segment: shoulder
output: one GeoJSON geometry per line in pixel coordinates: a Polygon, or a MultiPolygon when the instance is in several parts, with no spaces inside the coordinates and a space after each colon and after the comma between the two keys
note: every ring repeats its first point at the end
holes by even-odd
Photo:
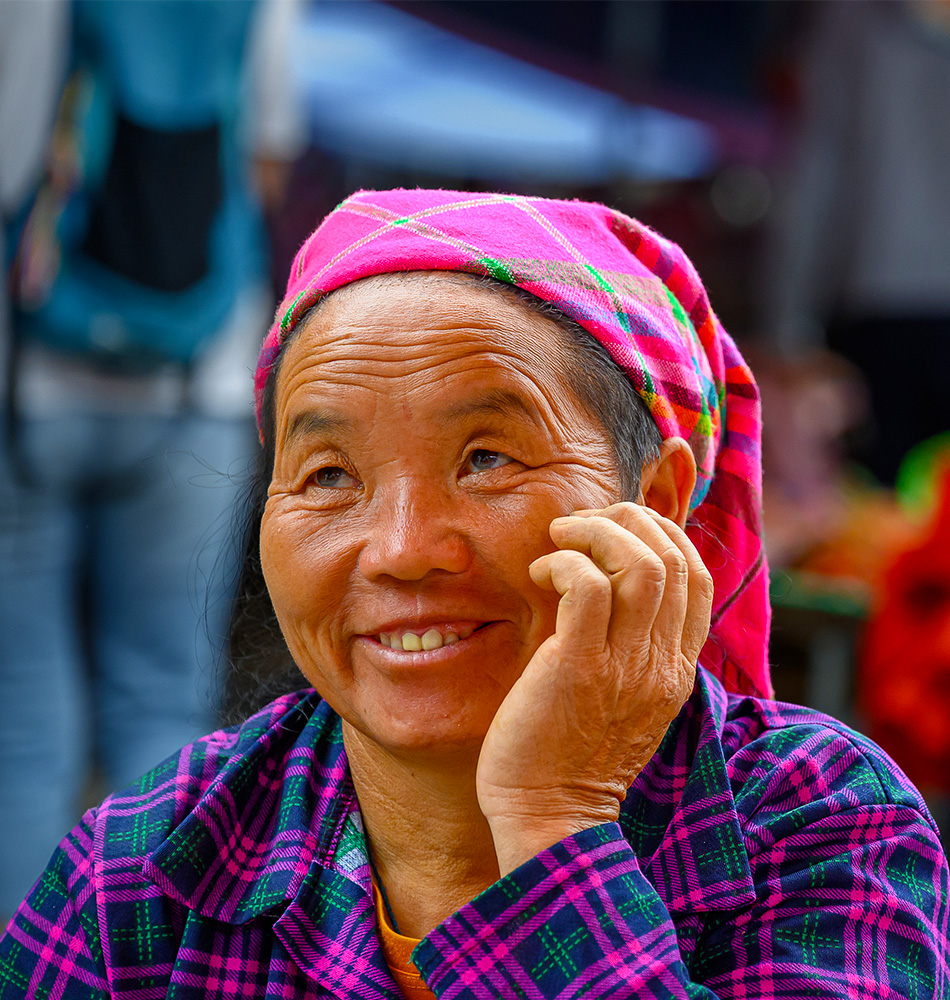
{"type": "Polygon", "coordinates": [[[751,839],[761,838],[770,843],[822,825],[844,830],[849,823],[855,829],[867,824],[866,834],[886,837],[898,830],[914,830],[931,844],[940,840],[937,828],[920,793],[893,760],[871,740],[837,720],[801,706],[755,698],[728,695],[722,724],[721,742],[727,773],[741,827],[751,839]]]}
{"type": "Polygon", "coordinates": [[[319,742],[319,730],[332,728],[335,717],[312,689],[304,689],[278,698],[240,724],[214,732],[182,748],[131,784],[110,795],[91,815],[105,856],[144,856],[156,847],[209,795],[227,796],[235,793],[248,771],[262,770],[279,779],[305,728],[317,730],[307,736],[314,742],[319,742]]]}

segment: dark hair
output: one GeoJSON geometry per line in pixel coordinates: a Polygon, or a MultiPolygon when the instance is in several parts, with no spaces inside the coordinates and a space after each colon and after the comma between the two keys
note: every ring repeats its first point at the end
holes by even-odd
{"type": "Polygon", "coordinates": [[[577,363],[568,366],[567,377],[571,387],[584,407],[601,423],[612,445],[620,474],[623,499],[635,500],[639,492],[641,471],[644,463],[657,456],[663,438],[644,401],[627,376],[602,345],[581,325],[552,304],[517,286],[509,285],[492,278],[461,275],[516,299],[532,311],[552,321],[562,336],[562,344],[577,363]]]}
{"type": "MultiPolygon", "coordinates": [[[[260,526],[275,457],[274,406],[277,379],[284,352],[283,348],[267,379],[262,400],[263,447],[247,490],[243,536],[244,557],[228,635],[230,671],[225,686],[223,710],[227,722],[237,722],[278,696],[300,687],[301,677],[283,639],[262,573],[259,545],[260,526]]],[[[497,291],[525,305],[531,311],[552,321],[561,333],[564,347],[577,363],[567,367],[570,386],[578,398],[603,427],[613,447],[621,478],[622,497],[630,500],[638,496],[642,464],[657,455],[663,439],[644,402],[623,371],[588,331],[553,305],[520,288],[491,278],[455,272],[438,272],[497,291]]],[[[284,349],[329,297],[324,297],[302,317],[284,344],[284,349]]]]}

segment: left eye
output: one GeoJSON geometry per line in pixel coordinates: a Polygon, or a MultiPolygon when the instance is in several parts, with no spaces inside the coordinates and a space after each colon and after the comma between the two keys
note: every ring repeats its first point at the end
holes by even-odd
{"type": "Polygon", "coordinates": [[[320,488],[335,489],[359,487],[359,481],[345,470],[339,467],[325,467],[318,470],[313,476],[313,480],[320,488]]]}
{"type": "Polygon", "coordinates": [[[470,472],[479,472],[502,467],[510,463],[512,459],[503,453],[482,449],[477,449],[472,452],[467,461],[467,466],[470,472]]]}

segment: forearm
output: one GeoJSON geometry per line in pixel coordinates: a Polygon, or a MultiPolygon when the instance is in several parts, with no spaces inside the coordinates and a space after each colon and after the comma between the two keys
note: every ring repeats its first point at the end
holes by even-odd
{"type": "Polygon", "coordinates": [[[522,995],[548,998],[582,993],[589,997],[690,996],[711,998],[715,995],[691,982],[679,950],[676,929],[669,911],[641,871],[617,824],[605,824],[559,842],[511,873],[433,931],[413,955],[431,989],[440,996],[449,991],[461,997],[522,995]]]}
{"type": "MultiPolygon", "coordinates": [[[[644,869],[616,824],[607,824],[566,839],[523,864],[434,930],[413,956],[435,994],[466,998],[519,995],[548,998],[564,996],[612,997],[722,998],[805,994],[819,998],[942,996],[947,984],[946,905],[937,898],[935,887],[946,872],[937,844],[916,857],[912,881],[905,847],[879,844],[881,861],[846,851],[830,858],[822,856],[795,877],[775,884],[764,864],[753,877],[744,858],[716,887],[689,886],[676,867],[678,854],[697,849],[684,841],[665,847],[644,869]],[[871,942],[879,959],[870,963],[853,942],[871,942]],[[659,873],[666,877],[661,893],[653,883],[659,873]]],[[[915,838],[928,837],[926,825],[911,818],[915,838]]],[[[702,848],[714,858],[717,846],[713,841],[702,848]]]]}

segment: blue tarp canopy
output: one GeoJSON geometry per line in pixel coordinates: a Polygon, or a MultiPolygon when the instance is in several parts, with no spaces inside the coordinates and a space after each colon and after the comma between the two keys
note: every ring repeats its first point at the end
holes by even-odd
{"type": "Polygon", "coordinates": [[[391,166],[459,177],[597,185],[613,179],[678,180],[707,175],[719,160],[715,134],[708,125],[687,117],[627,102],[615,95],[540,68],[468,40],[375,0],[322,0],[307,8],[304,28],[296,40],[291,62],[305,99],[315,144],[338,154],[391,166]]]}

